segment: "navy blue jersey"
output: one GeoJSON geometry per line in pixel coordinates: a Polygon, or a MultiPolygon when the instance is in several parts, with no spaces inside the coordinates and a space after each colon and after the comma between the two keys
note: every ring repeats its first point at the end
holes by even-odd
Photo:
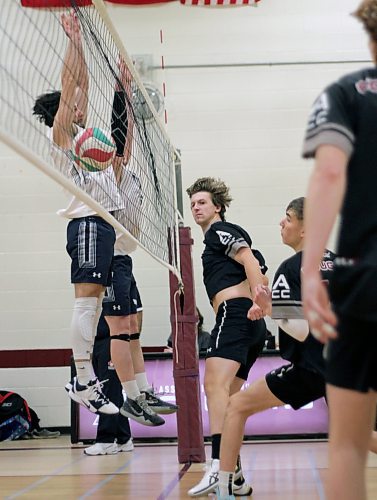
{"type": "MultiPolygon", "coordinates": [[[[304,342],[298,341],[279,328],[279,347],[282,358],[297,364],[305,368],[322,374],[324,370],[323,349],[323,345],[310,334],[308,336],[304,342]]],[[[280,295],[283,299],[297,303],[301,303],[301,274],[302,252],[299,252],[294,255],[283,262],[279,267],[274,277],[272,289],[274,294],[280,295]]],[[[326,250],[321,265],[321,272],[324,280],[329,281],[333,268],[333,262],[335,255],[330,251],[326,250]]]]}
{"type": "MultiPolygon", "coordinates": [[[[252,242],[248,233],[238,225],[227,222],[220,221],[212,224],[205,234],[204,244],[205,248],[202,255],[203,271],[203,278],[205,287],[210,300],[220,291],[224,289],[238,284],[247,279],[244,266],[240,264],[234,259],[239,249],[246,247],[251,248],[252,242]]],[[[268,268],[262,255],[259,251],[252,249],[253,253],[259,262],[262,274],[265,274],[268,268]]]]}

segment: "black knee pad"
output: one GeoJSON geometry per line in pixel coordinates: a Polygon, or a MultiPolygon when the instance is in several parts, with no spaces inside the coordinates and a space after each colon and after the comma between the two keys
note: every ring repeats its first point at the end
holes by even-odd
{"type": "Polygon", "coordinates": [[[135,334],[130,334],[130,340],[138,340],[140,337],[140,333],[133,333],[135,334]]]}
{"type": "Polygon", "coordinates": [[[109,336],[111,340],[121,340],[127,342],[131,341],[130,340],[130,335],[125,333],[122,334],[114,335],[109,336]]]}

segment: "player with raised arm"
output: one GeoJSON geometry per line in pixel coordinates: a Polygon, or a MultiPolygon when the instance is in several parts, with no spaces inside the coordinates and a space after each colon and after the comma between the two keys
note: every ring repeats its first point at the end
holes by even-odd
{"type": "MultiPolygon", "coordinates": [[[[133,263],[130,255],[136,248],[136,243],[128,236],[117,232],[114,250],[114,257],[111,286],[107,288],[103,303],[104,316],[110,328],[111,350],[111,358],[117,371],[118,377],[127,396],[120,410],[123,415],[147,426],[157,426],[166,423],[157,413],[171,413],[177,410],[177,406],[161,400],[156,396],[148,382],[145,371],[144,360],[140,343],[140,328],[134,303],[137,299],[138,292],[133,273],[133,263]]],[[[137,175],[132,171],[131,150],[126,149],[122,168],[120,191],[127,193],[127,199],[125,208],[116,212],[114,215],[135,238],[139,232],[138,216],[143,199],[142,185],[137,175]]],[[[128,129],[131,136],[132,125],[129,120],[128,129]]]]}
{"type": "MultiPolygon", "coordinates": [[[[218,483],[220,445],[226,409],[230,395],[240,390],[264,345],[266,333],[266,326],[263,317],[263,312],[253,301],[255,287],[267,281],[261,272],[266,272],[267,268],[261,254],[251,249],[251,237],[242,227],[225,221],[225,212],[231,201],[229,189],[221,180],[208,177],[198,179],[187,191],[190,198],[193,218],[203,231],[205,248],[202,255],[204,284],[210,301],[216,315],[216,323],[211,335],[211,339],[206,358],[204,387],[207,399],[212,439],[211,463],[201,481],[187,492],[191,496],[201,496],[214,491],[218,483]],[[249,311],[256,320],[251,322],[247,316],[249,311]]],[[[240,489],[247,494],[251,489],[244,481],[240,464],[238,464],[236,480],[240,489]]]]}
{"type": "MultiPolygon", "coordinates": [[[[115,238],[115,232],[112,226],[76,197],[72,197],[67,208],[57,212],[70,220],[67,229],[67,251],[71,258],[71,281],[74,285],[75,293],[75,300],[71,328],[71,342],[77,375],[68,388],[70,397],[95,413],[117,414],[119,410],[102,392],[103,383],[96,378],[92,365],[91,358],[98,320],[102,310],[102,300],[105,288],[111,282],[111,268],[115,238]]],[[[122,164],[127,132],[126,116],[121,120],[116,112],[120,97],[124,97],[125,90],[115,92],[112,123],[113,130],[119,133],[114,137],[117,147],[117,155],[113,161],[113,165],[102,172],[89,172],[82,169],[74,163],[71,149],[74,137],[86,124],[88,101],[89,78],[81,39],[80,24],[74,12],[61,15],[62,26],[68,39],[68,43],[61,74],[62,92],[57,91],[39,96],[32,111],[51,129],[51,153],[55,166],[84,190],[110,212],[122,207],[122,200],[118,188],[120,180],[118,172],[122,164]]],[[[123,87],[127,87],[127,82],[122,82],[123,87]]]]}

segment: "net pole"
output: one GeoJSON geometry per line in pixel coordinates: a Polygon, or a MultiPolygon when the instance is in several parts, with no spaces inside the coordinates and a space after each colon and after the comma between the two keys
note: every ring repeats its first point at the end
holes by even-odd
{"type": "Polygon", "coordinates": [[[26,147],[19,141],[8,134],[0,127],[0,140],[7,145],[26,160],[59,184],[73,195],[79,198],[102,218],[110,224],[117,230],[131,239],[139,246],[158,262],[169,269],[177,278],[178,282],[182,281],[181,275],[178,269],[164,261],[155,255],[143,245],[130,233],[106,210],[90,196],[74,184],[58,171],[54,169],[46,162],[32,151],[26,147]]]}
{"type": "Polygon", "coordinates": [[[179,232],[179,246],[180,260],[182,267],[181,271],[184,289],[184,293],[178,294],[177,289],[178,285],[176,277],[170,273],[170,292],[173,356],[173,374],[176,391],[176,400],[179,407],[177,414],[178,446],[178,463],[192,463],[205,462],[205,456],[200,395],[200,383],[199,362],[197,346],[197,320],[192,259],[192,248],[193,242],[190,227],[180,227],[179,232]]]}

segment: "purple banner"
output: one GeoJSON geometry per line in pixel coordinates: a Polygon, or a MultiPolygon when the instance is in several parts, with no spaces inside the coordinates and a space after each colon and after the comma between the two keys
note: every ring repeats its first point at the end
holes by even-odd
{"type": "MultiPolygon", "coordinates": [[[[262,435],[281,435],[320,434],[327,433],[328,417],[326,402],[322,398],[296,411],[288,405],[271,409],[255,415],[247,420],[245,431],[245,435],[255,436],[262,435]]],[[[154,384],[156,393],[163,399],[167,401],[175,402],[175,389],[172,371],[172,359],[167,359],[145,360],[148,379],[154,384]]],[[[132,435],[136,438],[177,438],[176,414],[162,416],[166,422],[164,426],[154,427],[147,427],[130,420],[132,435]]],[[[79,405],[79,432],[78,437],[79,441],[96,439],[98,416],[91,413],[83,407],[79,405]]],[[[262,377],[267,373],[285,363],[279,356],[262,357],[257,360],[249,375],[248,381],[244,384],[245,388],[253,381],[262,377]]],[[[205,360],[200,359],[201,399],[204,436],[210,436],[208,412],[203,384],[205,360]]]]}

